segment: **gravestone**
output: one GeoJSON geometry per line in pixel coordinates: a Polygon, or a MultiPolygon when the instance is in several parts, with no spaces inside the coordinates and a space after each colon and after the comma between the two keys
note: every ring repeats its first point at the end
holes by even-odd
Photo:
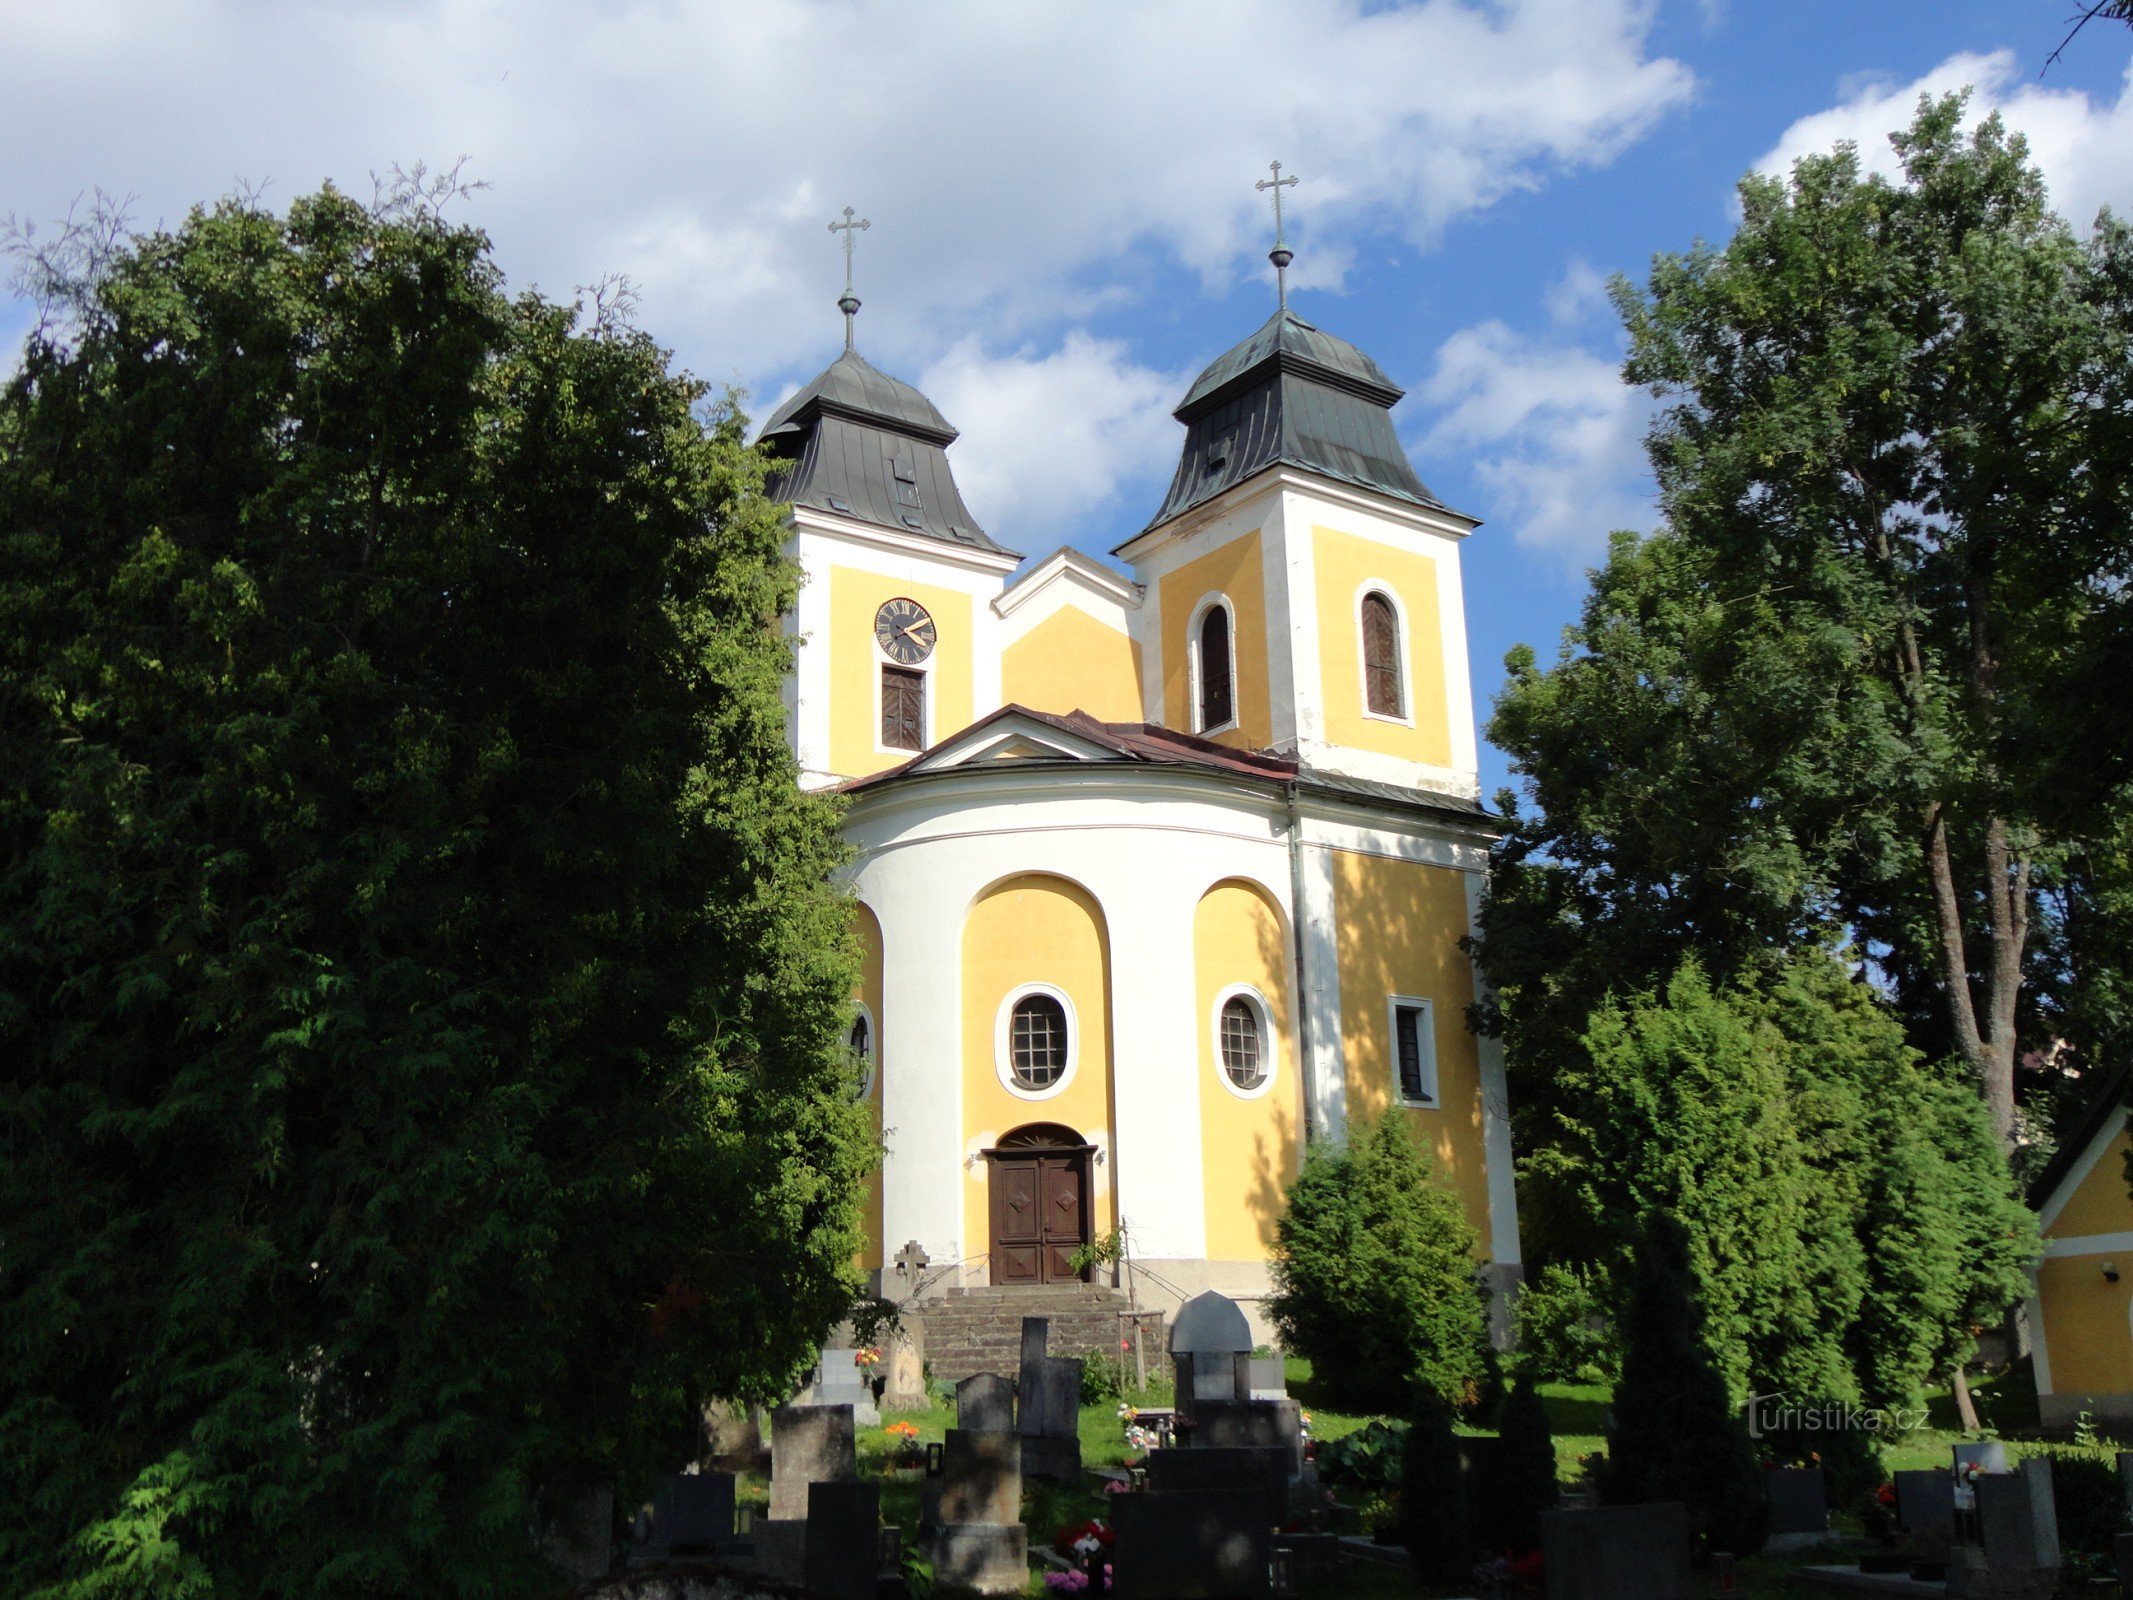
{"type": "Polygon", "coordinates": [[[1234,1300],[1209,1290],[1184,1303],[1172,1325],[1168,1342],[1175,1372],[1175,1408],[1180,1420],[1195,1420],[1202,1401],[1240,1401],[1250,1398],[1250,1353],[1253,1343],[1248,1323],[1234,1300]]]}
{"type": "Polygon", "coordinates": [[[753,1564],[757,1571],[780,1582],[798,1586],[806,1581],[806,1550],[807,1522],[804,1517],[793,1519],[758,1518],[752,1525],[753,1564]]]}
{"type": "Polygon", "coordinates": [[[938,1520],[944,1524],[1006,1524],[1020,1521],[1022,1492],[1019,1441],[1012,1435],[951,1429],[944,1435],[938,1520]]]}
{"type": "Polygon", "coordinates": [[[1019,1521],[1003,1524],[958,1524],[941,1526],[933,1536],[930,1551],[935,1583],[945,1588],[973,1591],[983,1595],[1021,1595],[1029,1582],[1027,1530],[1019,1521]]]}
{"type": "Polygon", "coordinates": [[[1222,1492],[1240,1495],[1258,1494],[1265,1497],[1269,1525],[1285,1521],[1289,1504],[1290,1477],[1288,1453],[1279,1446],[1214,1447],[1197,1444],[1190,1448],[1167,1448],[1150,1451],[1144,1461],[1150,1492],[1222,1492]]]}
{"type": "Polygon", "coordinates": [[[1272,1529],[1262,1494],[1231,1491],[1150,1491],[1116,1496],[1113,1501],[1113,1591],[1115,1600],[1262,1600],[1271,1592],[1272,1529]]]}
{"type": "Polygon", "coordinates": [[[1045,1356],[1026,1364],[1019,1401],[1016,1430],[1021,1440],[1021,1469],[1024,1477],[1042,1477],[1070,1483],[1078,1480],[1081,1468],[1079,1429],[1082,1359],[1045,1356]]]}
{"type": "Polygon", "coordinates": [[[891,1412],[927,1409],[930,1403],[924,1372],[925,1354],[925,1328],[923,1320],[915,1313],[905,1311],[889,1338],[884,1362],[886,1382],[879,1404],[881,1410],[891,1412]]]}
{"type": "Polygon", "coordinates": [[[1285,1360],[1279,1354],[1269,1357],[1249,1357],[1249,1398],[1253,1400],[1272,1400],[1286,1397],[1285,1360]]]}
{"type": "Polygon", "coordinates": [[[1691,1541],[1686,1507],[1677,1501],[1649,1504],[1542,1512],[1543,1562],[1548,1600],[1691,1600],[1691,1541]]]}
{"type": "Polygon", "coordinates": [[[1826,1480],[1821,1467],[1772,1469],[1764,1473],[1764,1493],[1769,1512],[1769,1549],[1780,1551],[1809,1548],[1828,1540],[1829,1526],[1826,1480]]]}
{"type": "Polygon", "coordinates": [[[819,1482],[849,1481],[857,1476],[853,1412],[849,1406],[794,1406],[778,1408],[772,1415],[772,1469],[768,1514],[770,1521],[800,1521],[806,1518],[810,1486],[819,1482]]]}
{"type": "Polygon", "coordinates": [[[810,1485],[805,1540],[805,1587],[821,1600],[875,1600],[880,1564],[879,1482],[873,1481],[816,1482],[810,1485]]]}
{"type": "Polygon", "coordinates": [[[1048,1352],[1048,1317],[1024,1316],[1021,1323],[1018,1373],[1026,1375],[1034,1363],[1045,1358],[1048,1352]]]}
{"type": "Polygon", "coordinates": [[[649,1515],[643,1519],[638,1549],[632,1554],[632,1560],[663,1561],[725,1553],[735,1542],[735,1479],[730,1473],[675,1474],[660,1480],[649,1515]]]}
{"type": "Polygon", "coordinates": [[[1897,1503],[1897,1518],[1899,1525],[1914,1534],[1938,1533],[1944,1537],[1952,1537],[1954,1520],[1953,1477],[1947,1468],[1900,1470],[1893,1474],[1897,1503]]]}
{"type": "Polygon", "coordinates": [[[1012,1433],[1015,1425],[1013,1384],[998,1374],[980,1373],[962,1380],[956,1387],[957,1425],[962,1431],[1012,1433]]]}
{"type": "Polygon", "coordinates": [[[1201,1401],[1187,1439],[1193,1447],[1240,1448],[1280,1447],[1288,1453],[1290,1478],[1296,1477],[1303,1463],[1303,1436],[1300,1405],[1287,1397],[1271,1401],[1201,1401]]]}
{"type": "Polygon", "coordinates": [[[870,1372],[857,1364],[855,1351],[847,1349],[825,1349],[821,1354],[814,1386],[814,1403],[825,1406],[847,1405],[851,1407],[856,1421],[868,1425],[879,1424],[880,1416],[873,1393],[870,1372]]]}
{"type": "Polygon", "coordinates": [[[2050,1459],[2038,1457],[2025,1460],[2015,1472],[1987,1475],[1977,1480],[1979,1529],[1983,1549],[1992,1570],[2008,1572],[2054,1571],[2062,1564],[2050,1459]]]}

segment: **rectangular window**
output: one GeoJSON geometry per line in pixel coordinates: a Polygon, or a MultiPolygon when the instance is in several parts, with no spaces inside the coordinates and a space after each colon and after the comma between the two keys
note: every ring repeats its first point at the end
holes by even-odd
{"type": "Polygon", "coordinates": [[[881,680],[881,742],[886,748],[916,751],[924,749],[925,711],[925,673],[884,665],[881,680]]]}
{"type": "Polygon", "coordinates": [[[1394,997],[1391,1003],[1397,1098],[1401,1104],[1434,1107],[1437,1103],[1437,1081],[1431,1001],[1394,997]]]}

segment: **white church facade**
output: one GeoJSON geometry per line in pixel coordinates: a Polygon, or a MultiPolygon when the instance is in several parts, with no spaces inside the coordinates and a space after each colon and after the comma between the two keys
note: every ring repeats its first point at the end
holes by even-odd
{"type": "Polygon", "coordinates": [[[886,1151],[868,1206],[868,1270],[915,1240],[938,1287],[1022,1286],[1077,1279],[1075,1248],[1121,1229],[1146,1295],[1264,1294],[1275,1224],[1307,1139],[1341,1140],[1359,1117],[1401,1116],[1464,1203],[1499,1286],[1516,1280],[1520,1255],[1501,1052],[1466,1022],[1481,981],[1460,942],[1472,930],[1494,827],[1480,805],[1459,553],[1475,523],[1431,496],[1397,442],[1388,412],[1400,393],[1368,357],[1284,309],[1202,373],[1176,412],[1186,431],[1170,494],[1110,565],[1068,548],[1029,563],[982,531],[959,496],[947,455],[956,432],[925,397],[848,350],[764,427],[802,576],[787,717],[804,783],[844,791],[864,971],[851,1028],[886,1151]]]}

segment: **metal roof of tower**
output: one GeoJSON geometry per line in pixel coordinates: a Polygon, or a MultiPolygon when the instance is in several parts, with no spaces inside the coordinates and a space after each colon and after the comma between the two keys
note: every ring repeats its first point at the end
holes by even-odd
{"type": "Polygon", "coordinates": [[[1420,480],[1393,430],[1388,411],[1403,395],[1368,356],[1348,342],[1315,327],[1284,307],[1249,337],[1208,365],[1173,414],[1188,427],[1187,440],[1173,483],[1150,527],[1158,526],[1269,467],[1281,464],[1299,467],[1433,509],[1447,509],[1420,480]]]}
{"type": "Polygon", "coordinates": [[[944,451],[958,433],[920,391],[879,371],[851,348],[776,411],[758,439],[783,461],[767,487],[773,498],[986,551],[1007,553],[983,532],[962,500],[944,451]]]}

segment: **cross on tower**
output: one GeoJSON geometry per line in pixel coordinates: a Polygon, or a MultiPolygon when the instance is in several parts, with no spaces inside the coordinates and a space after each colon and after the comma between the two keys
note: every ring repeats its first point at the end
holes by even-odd
{"type": "Polygon", "coordinates": [[[855,220],[854,208],[848,206],[843,209],[843,222],[831,222],[828,227],[833,234],[842,233],[846,272],[846,282],[843,295],[838,303],[846,322],[846,351],[854,351],[854,319],[861,303],[854,293],[853,282],[853,264],[855,248],[855,232],[869,229],[871,223],[866,219],[855,220]]]}
{"type": "Polygon", "coordinates": [[[1268,259],[1276,266],[1280,309],[1286,310],[1286,291],[1285,274],[1287,265],[1293,260],[1293,253],[1286,248],[1283,231],[1282,188],[1298,185],[1299,180],[1296,176],[1281,177],[1282,164],[1277,160],[1270,163],[1272,176],[1268,179],[1256,181],[1255,188],[1260,191],[1272,190],[1276,228],[1276,240],[1268,259]]]}

